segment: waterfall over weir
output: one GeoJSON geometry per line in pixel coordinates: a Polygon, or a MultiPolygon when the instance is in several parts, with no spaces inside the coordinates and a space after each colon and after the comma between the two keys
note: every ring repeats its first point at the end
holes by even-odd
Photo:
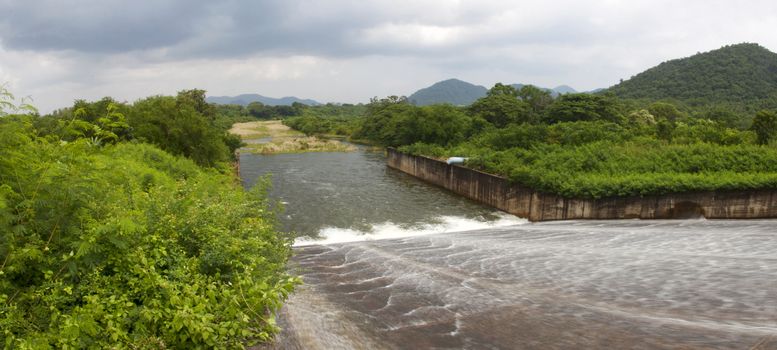
{"type": "Polygon", "coordinates": [[[279,318],[285,328],[275,348],[328,349],[341,348],[368,349],[605,349],[777,349],[777,221],[719,221],[697,220],[650,221],[600,221],[555,222],[385,240],[298,248],[292,265],[307,283],[294,295],[279,318]]]}

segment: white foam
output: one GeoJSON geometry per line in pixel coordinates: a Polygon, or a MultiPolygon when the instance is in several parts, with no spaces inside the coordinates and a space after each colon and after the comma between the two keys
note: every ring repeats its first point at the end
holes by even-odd
{"type": "Polygon", "coordinates": [[[485,221],[455,216],[442,216],[436,219],[440,223],[424,224],[411,228],[402,227],[390,221],[373,225],[371,231],[366,231],[329,227],[322,228],[319,233],[319,238],[301,237],[295,240],[294,246],[320,245],[375,240],[403,238],[430,234],[468,231],[525,224],[528,220],[504,213],[498,211],[496,220],[485,221]]]}

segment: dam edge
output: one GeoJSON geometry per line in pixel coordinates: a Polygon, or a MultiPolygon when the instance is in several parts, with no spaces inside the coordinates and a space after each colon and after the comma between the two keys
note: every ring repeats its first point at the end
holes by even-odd
{"type": "Polygon", "coordinates": [[[610,197],[598,199],[568,198],[554,194],[541,192],[528,187],[510,183],[508,179],[457,165],[452,165],[432,158],[407,154],[392,148],[387,148],[387,166],[481,203],[485,204],[514,215],[534,221],[570,220],[579,219],[681,219],[699,217],[711,219],[754,219],[777,218],[777,190],[745,190],[689,192],[642,196],[610,197]]]}

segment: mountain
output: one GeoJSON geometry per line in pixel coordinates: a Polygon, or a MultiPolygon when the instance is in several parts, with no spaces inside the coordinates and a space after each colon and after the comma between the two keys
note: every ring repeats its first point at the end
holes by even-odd
{"type": "MultiPolygon", "coordinates": [[[[482,86],[476,85],[457,79],[450,79],[438,82],[426,88],[421,89],[410,95],[407,99],[412,103],[418,105],[427,105],[439,103],[447,103],[455,105],[468,105],[480,98],[486,96],[488,89],[482,86]]],[[[573,93],[577,91],[567,85],[562,85],[552,89],[544,88],[540,88],[550,92],[554,97],[560,94],[573,93]]],[[[519,90],[526,84],[510,84],[515,88],[519,90]]]]}
{"type": "Polygon", "coordinates": [[[206,102],[220,104],[236,104],[246,106],[253,102],[259,102],[265,105],[273,106],[282,105],[291,105],[295,102],[302,103],[308,105],[320,105],[319,102],[309,99],[302,99],[295,97],[272,98],[256,94],[242,94],[234,97],[228,96],[210,96],[206,97],[206,102]]]}
{"type": "Polygon", "coordinates": [[[426,88],[421,89],[410,95],[407,99],[412,103],[420,106],[441,103],[449,103],[455,105],[468,105],[480,98],[485,96],[487,91],[485,87],[476,85],[456,79],[448,79],[434,84],[426,88]]]}
{"type": "Polygon", "coordinates": [[[552,91],[556,92],[558,94],[577,93],[577,91],[573,88],[567,85],[561,85],[552,89],[552,91]]]}
{"type": "Polygon", "coordinates": [[[745,102],[777,98],[777,55],[758,44],[744,43],[723,47],[719,49],[694,55],[690,57],[666,61],[608,89],[617,96],[625,98],[642,98],[655,100],[669,98],[700,103],[735,102],[745,102]]]}

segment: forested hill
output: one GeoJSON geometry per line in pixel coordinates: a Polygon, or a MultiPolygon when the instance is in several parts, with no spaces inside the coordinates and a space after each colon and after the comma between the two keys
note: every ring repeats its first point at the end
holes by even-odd
{"type": "MultiPolygon", "coordinates": [[[[487,90],[485,87],[456,79],[450,79],[438,82],[428,87],[419,90],[409,96],[408,101],[415,105],[421,106],[444,103],[460,106],[469,105],[478,99],[486,96],[487,90]]],[[[546,88],[540,88],[549,92],[555,97],[561,94],[570,93],[576,93],[574,89],[566,85],[562,85],[552,89],[546,88]]],[[[520,90],[526,84],[511,84],[516,90],[520,90]]]]}
{"type": "Polygon", "coordinates": [[[438,82],[426,88],[420,89],[408,97],[409,102],[418,105],[429,105],[439,103],[447,103],[455,105],[468,105],[480,98],[486,95],[487,89],[482,86],[476,85],[456,79],[450,79],[438,82]]]}
{"type": "Polygon", "coordinates": [[[689,102],[693,104],[702,104],[722,102],[748,102],[770,99],[777,99],[777,55],[758,44],[744,43],[730,46],[684,58],[672,60],[662,63],[608,89],[619,97],[656,100],[669,98],[689,102]]]}

